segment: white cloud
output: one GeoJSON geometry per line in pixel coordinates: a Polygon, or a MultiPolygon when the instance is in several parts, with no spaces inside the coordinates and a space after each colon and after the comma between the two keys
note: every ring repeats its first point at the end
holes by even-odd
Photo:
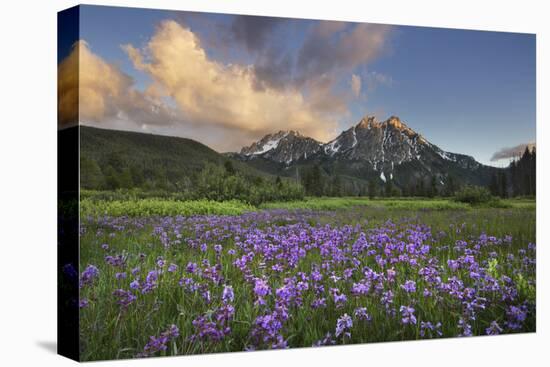
{"type": "Polygon", "coordinates": [[[254,71],[252,66],[235,65],[225,65],[209,58],[195,34],[174,21],[163,21],[144,49],[140,50],[131,45],[125,45],[124,48],[136,68],[148,74],[154,80],[151,89],[171,97],[177,104],[186,121],[198,125],[206,124],[226,129],[235,129],[235,134],[243,132],[259,136],[280,128],[299,130],[303,133],[321,140],[328,140],[336,124],[328,115],[314,109],[304,95],[296,89],[279,90],[271,88],[255,89],[254,71]]]}
{"type": "Polygon", "coordinates": [[[138,126],[142,124],[169,124],[177,118],[174,111],[159,101],[155,101],[134,88],[134,82],[130,77],[92,52],[88,44],[84,41],[78,41],[74,46],[69,56],[61,62],[58,69],[59,118],[61,127],[76,124],[77,120],[85,123],[101,125],[114,120],[124,121],[138,126]]]}
{"type": "Polygon", "coordinates": [[[322,141],[330,140],[337,133],[338,120],[349,115],[348,105],[354,95],[358,96],[365,87],[366,80],[354,74],[351,83],[351,90],[340,90],[336,87],[340,79],[358,64],[370,61],[380,53],[389,28],[381,26],[351,25],[339,22],[318,22],[296,57],[298,81],[290,82],[283,87],[270,83],[265,83],[259,87],[257,65],[226,64],[209,56],[197,35],[188,28],[174,21],[163,21],[142,49],[129,44],[122,46],[135,69],[148,75],[152,81],[144,90],[139,90],[131,77],[93,52],[92,48],[83,40],[76,43],[71,53],[59,66],[59,103],[60,125],[69,125],[79,118],[82,123],[112,129],[147,131],[160,134],[184,136],[204,143],[220,151],[237,150],[268,133],[281,129],[292,129],[322,141]],[[319,62],[312,57],[322,52],[323,46],[330,50],[330,60],[319,62]]]}

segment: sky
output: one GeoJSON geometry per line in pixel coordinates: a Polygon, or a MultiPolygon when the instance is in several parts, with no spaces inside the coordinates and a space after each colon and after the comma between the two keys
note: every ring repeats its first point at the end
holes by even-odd
{"type": "Polygon", "coordinates": [[[186,137],[197,140],[220,152],[237,151],[268,133],[292,129],[326,143],[368,115],[374,115],[382,121],[393,115],[399,116],[407,125],[444,150],[471,155],[481,163],[502,166],[526,146],[535,143],[536,99],[536,35],[525,34],[343,22],[94,6],[80,6],[80,35],[59,32],[58,75],[60,90],[59,112],[60,124],[67,126],[79,119],[82,124],[100,127],[186,137]],[[79,111],[74,109],[74,97],[79,99],[79,111]]]}

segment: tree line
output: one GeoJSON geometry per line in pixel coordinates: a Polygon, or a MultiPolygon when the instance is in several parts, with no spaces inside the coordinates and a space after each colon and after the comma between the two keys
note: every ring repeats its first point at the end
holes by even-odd
{"type": "MultiPolygon", "coordinates": [[[[298,200],[302,199],[306,196],[329,196],[400,197],[450,197],[465,186],[460,180],[451,174],[443,178],[439,176],[411,176],[406,183],[397,184],[390,176],[384,181],[374,175],[364,181],[336,174],[330,175],[318,165],[297,168],[295,178],[254,174],[237,170],[231,161],[227,160],[222,164],[208,163],[198,172],[176,175],[159,166],[150,166],[144,169],[134,165],[125,166],[116,156],[110,157],[103,168],[92,158],[81,156],[80,164],[81,180],[81,187],[86,189],[103,190],[132,189],[137,188],[145,191],[176,192],[182,197],[192,199],[204,198],[219,201],[236,199],[256,205],[264,202],[298,200]]],[[[512,162],[508,168],[495,171],[488,186],[491,195],[498,197],[534,196],[536,192],[536,151],[527,149],[520,158],[512,162]]]]}
{"type": "MultiPolygon", "coordinates": [[[[371,198],[378,197],[423,197],[432,198],[437,196],[442,197],[449,197],[454,196],[456,192],[462,190],[465,186],[461,180],[451,174],[443,178],[438,176],[431,175],[416,177],[410,177],[407,182],[398,184],[391,178],[386,177],[384,181],[377,177],[370,177],[366,184],[345,180],[339,175],[328,175],[318,164],[311,167],[303,168],[300,172],[300,182],[307,196],[367,196],[371,198]]],[[[526,149],[521,157],[511,162],[506,169],[495,169],[488,186],[491,195],[502,198],[524,196],[536,196],[536,149],[526,149]]]]}
{"type": "Polygon", "coordinates": [[[302,186],[287,178],[264,176],[248,174],[236,170],[231,161],[227,160],[223,165],[212,163],[206,163],[203,169],[196,174],[192,174],[174,181],[170,181],[162,169],[143,170],[133,166],[116,169],[110,163],[102,170],[96,160],[81,156],[80,168],[81,176],[81,187],[85,189],[100,190],[136,189],[161,193],[177,192],[179,198],[188,199],[206,199],[218,201],[239,200],[254,205],[258,205],[264,202],[302,200],[305,193],[302,186]]]}
{"type": "Polygon", "coordinates": [[[384,181],[377,177],[371,177],[365,182],[358,182],[358,180],[344,179],[340,174],[330,175],[326,174],[318,164],[311,167],[302,168],[299,172],[299,181],[303,187],[307,196],[367,196],[371,198],[380,196],[387,197],[397,197],[401,196],[410,197],[421,197],[452,196],[461,186],[458,181],[451,175],[447,177],[444,185],[438,182],[437,176],[430,176],[410,178],[407,184],[403,185],[396,184],[392,178],[388,178],[384,181]]]}
{"type": "Polygon", "coordinates": [[[502,198],[524,196],[536,196],[536,151],[533,147],[532,151],[527,147],[520,158],[512,161],[507,169],[494,174],[491,179],[489,187],[491,194],[502,198]]]}

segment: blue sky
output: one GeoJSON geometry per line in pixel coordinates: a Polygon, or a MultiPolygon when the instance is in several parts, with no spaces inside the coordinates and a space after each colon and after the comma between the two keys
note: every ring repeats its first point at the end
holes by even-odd
{"type": "MultiPolygon", "coordinates": [[[[411,127],[444,150],[468,154],[485,164],[504,165],[508,160],[491,161],[492,154],[504,148],[535,141],[535,70],[536,48],[534,35],[509,33],[400,26],[391,26],[299,20],[107,7],[83,6],[81,10],[80,40],[84,40],[96,63],[103,63],[131,80],[130,85],[116,86],[116,90],[127,87],[138,94],[137,99],[115,98],[100,93],[113,88],[107,85],[95,94],[104,99],[100,113],[90,113],[90,121],[99,126],[186,136],[202,141],[218,150],[235,150],[268,131],[295,127],[321,140],[327,140],[359,121],[365,114],[375,114],[380,120],[396,114],[411,127]],[[138,118],[149,109],[143,105],[153,97],[166,112],[155,117],[138,118]],[[182,69],[192,64],[195,69],[214,79],[206,86],[182,69]],[[140,106],[141,112],[127,111],[133,103],[140,106]],[[240,85],[244,91],[234,98],[230,97],[240,85]],[[219,102],[208,100],[209,93],[216,95],[219,102]],[[192,52],[197,50],[205,52],[205,58],[192,52]],[[190,100],[199,101],[195,112],[190,100]],[[191,33],[198,40],[195,44],[188,38],[191,33]],[[352,77],[360,82],[354,89],[352,77]],[[164,116],[170,116],[167,121],[158,121],[164,116]],[[169,75],[163,68],[172,70],[169,75]]],[[[62,46],[60,60],[71,51],[62,46]]]]}

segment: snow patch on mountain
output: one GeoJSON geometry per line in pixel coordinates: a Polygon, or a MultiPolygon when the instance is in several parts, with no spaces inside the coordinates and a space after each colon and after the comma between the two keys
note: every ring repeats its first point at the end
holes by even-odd
{"type": "Polygon", "coordinates": [[[340,139],[336,139],[326,145],[325,146],[325,150],[324,148],[325,153],[330,154],[331,156],[338,152],[341,146],[338,140],[340,139]]]}
{"type": "Polygon", "coordinates": [[[364,116],[359,123],[344,131],[335,138],[327,143],[322,143],[311,138],[303,136],[294,131],[282,131],[264,136],[264,138],[241,150],[240,155],[243,159],[263,158],[289,166],[294,164],[327,160],[339,164],[348,164],[354,167],[360,167],[363,161],[379,175],[384,182],[388,179],[393,180],[396,174],[403,180],[408,180],[399,173],[412,167],[420,167],[426,174],[431,175],[434,171],[439,171],[450,165],[469,170],[477,170],[481,165],[471,156],[447,152],[430,143],[421,135],[410,128],[396,116],[392,116],[383,122],[379,122],[374,116],[364,116]],[[383,171],[389,174],[384,176],[383,171]]]}
{"type": "Polygon", "coordinates": [[[281,137],[277,139],[270,140],[264,143],[264,144],[261,149],[254,152],[249,153],[246,155],[252,155],[250,154],[256,155],[263,154],[278,147],[279,143],[284,137],[288,136],[288,132],[281,137]]]}
{"type": "Polygon", "coordinates": [[[353,147],[357,146],[358,141],[357,139],[356,130],[356,126],[354,126],[353,129],[353,138],[354,138],[351,148],[355,148],[353,147]]]}
{"type": "Polygon", "coordinates": [[[451,161],[456,162],[456,156],[453,155],[453,154],[437,149],[436,148],[436,152],[444,159],[451,161]]]}

